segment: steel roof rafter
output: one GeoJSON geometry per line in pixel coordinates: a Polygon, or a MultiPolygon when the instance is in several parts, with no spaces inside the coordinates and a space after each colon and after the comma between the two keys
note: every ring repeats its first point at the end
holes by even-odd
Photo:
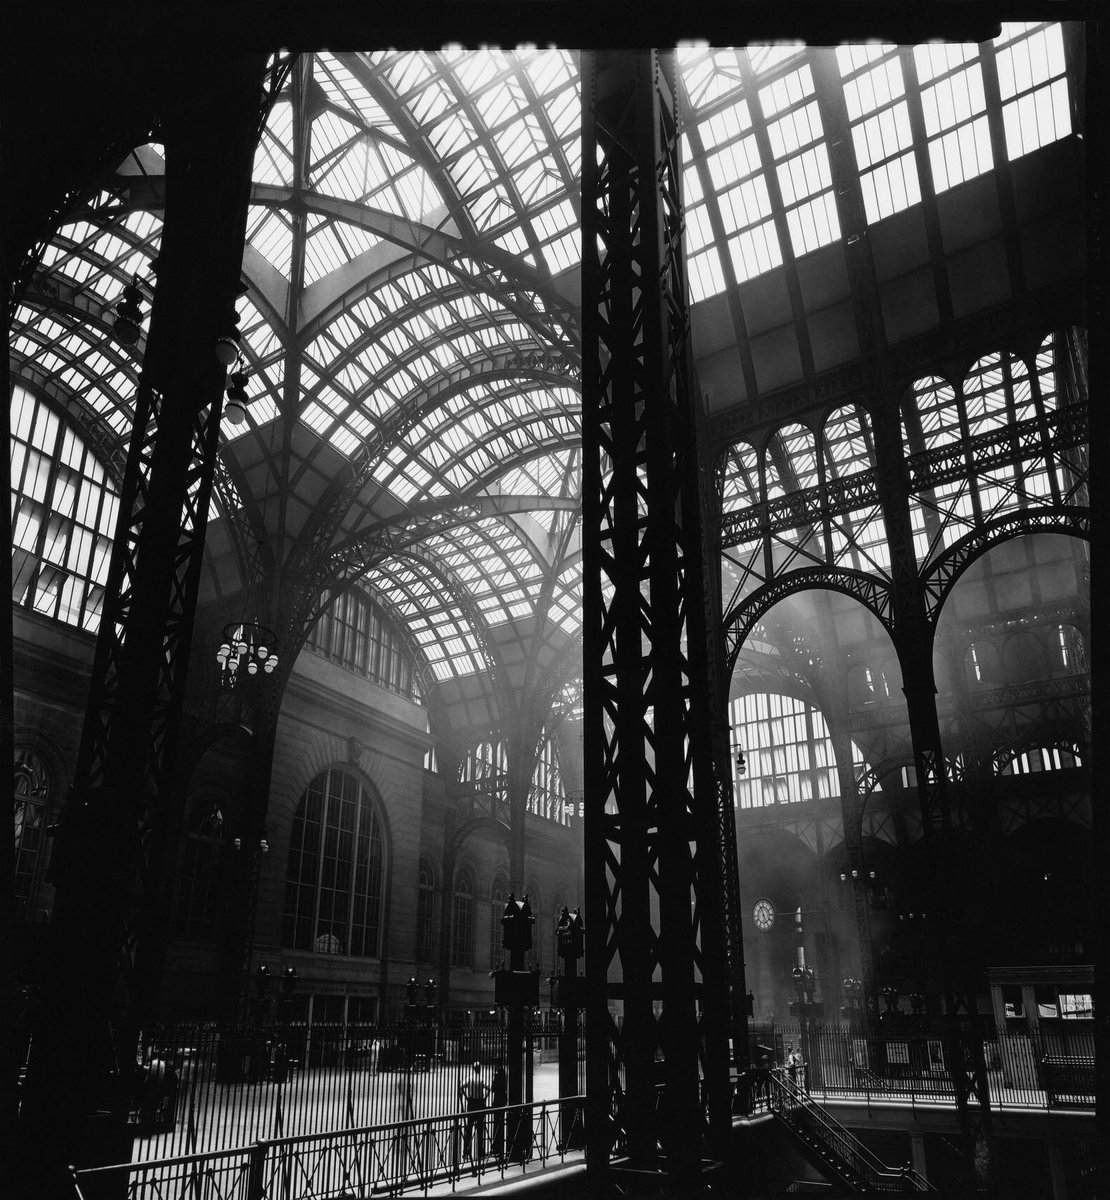
{"type": "MultiPolygon", "coordinates": [[[[397,444],[430,411],[436,410],[469,387],[481,382],[484,377],[471,378],[464,367],[441,388],[430,393],[418,391],[411,395],[412,404],[395,407],[381,423],[375,439],[366,443],[357,459],[351,461],[344,475],[335,481],[317,503],[314,516],[300,536],[296,557],[302,561],[329,547],[351,507],[355,504],[373,469],[393,445],[397,444]]],[[[515,362],[517,354],[505,355],[501,366],[495,370],[507,378],[516,374],[515,362]]],[[[561,386],[566,383],[565,378],[557,377],[561,386]]]]}

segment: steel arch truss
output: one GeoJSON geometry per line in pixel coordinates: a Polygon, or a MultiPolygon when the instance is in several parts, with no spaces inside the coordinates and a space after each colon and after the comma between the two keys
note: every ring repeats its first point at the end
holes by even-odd
{"type": "Polygon", "coordinates": [[[1090,513],[1088,509],[1071,507],[1044,507],[1011,513],[976,528],[951,546],[927,568],[922,577],[927,619],[934,631],[947,596],[963,572],[982,554],[1009,538],[1038,533],[1059,533],[1090,540],[1090,513]]]}
{"type": "Polygon", "coordinates": [[[767,611],[788,596],[806,589],[821,588],[838,591],[857,600],[870,611],[889,632],[894,630],[893,604],[889,585],[874,576],[848,568],[813,567],[793,571],[766,584],[730,611],[725,617],[727,666],[731,675],[746,637],[767,611]]]}
{"type": "Polygon", "coordinates": [[[587,1064],[591,1135],[588,1152],[591,1170],[604,1170],[613,1147],[623,1141],[633,1165],[690,1181],[729,1119],[727,1021],[721,864],[709,731],[702,536],[694,398],[689,355],[673,56],[648,50],[583,55],[583,597],[585,706],[587,970],[591,977],[587,1064]],[[623,1029],[613,1019],[617,1004],[623,1005],[623,1029]]]}

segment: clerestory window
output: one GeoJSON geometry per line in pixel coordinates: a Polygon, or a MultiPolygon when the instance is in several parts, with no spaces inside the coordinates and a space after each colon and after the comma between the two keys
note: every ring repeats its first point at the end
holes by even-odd
{"type": "Polygon", "coordinates": [[[98,631],[118,508],[118,496],[98,458],[59,413],[26,388],[14,387],[11,399],[12,597],[14,604],[92,633],[98,631]]]}

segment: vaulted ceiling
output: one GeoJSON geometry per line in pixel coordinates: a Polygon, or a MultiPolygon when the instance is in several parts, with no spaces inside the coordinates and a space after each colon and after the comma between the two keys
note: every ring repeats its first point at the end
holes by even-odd
{"type": "MultiPolygon", "coordinates": [[[[515,687],[573,656],[579,629],[579,171],[581,88],[575,51],[319,51],[296,55],[257,149],[239,313],[249,403],[244,424],[225,422],[205,584],[210,599],[243,585],[230,522],[238,521],[290,571],[312,569],[321,587],[359,578],[411,636],[444,700],[473,703],[492,659],[515,687]]],[[[692,328],[698,375],[722,448],[738,428],[766,424],[767,405],[790,388],[813,400],[829,375],[861,355],[845,246],[868,238],[887,341],[895,348],[1042,291],[1065,288],[1083,273],[1083,241],[1074,234],[1081,198],[1082,92],[1064,73],[1082,46],[1074,26],[1008,25],[990,42],[911,47],[882,43],[823,48],[787,43],[736,50],[693,45],[678,50],[692,328]]],[[[107,459],[122,462],[143,348],[114,340],[111,325],[125,284],[155,279],[165,178],[156,122],[138,117],[99,138],[111,166],[64,211],[21,296],[11,334],[11,372],[70,412],[107,459]]]]}

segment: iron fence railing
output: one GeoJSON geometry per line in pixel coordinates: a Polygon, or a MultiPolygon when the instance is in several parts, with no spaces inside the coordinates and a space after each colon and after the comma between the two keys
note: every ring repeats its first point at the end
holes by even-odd
{"type": "MultiPolygon", "coordinates": [[[[178,1025],[145,1031],[136,1049],[129,1122],[135,1136],[133,1158],[140,1160],[198,1153],[252,1142],[331,1130],[383,1125],[457,1112],[460,1086],[476,1061],[488,1086],[499,1063],[508,1071],[509,1043],[501,1026],[456,1027],[417,1023],[385,1026],[273,1026],[238,1028],[178,1025]]],[[[525,1100],[556,1095],[558,1033],[549,1025],[536,1025],[528,1030],[521,1050],[525,1100]],[[533,1080],[539,1080],[542,1094],[532,1092],[533,1080]]],[[[584,1062],[579,1062],[577,1091],[584,1089],[584,1062]]]]}
{"type": "MultiPolygon", "coordinates": [[[[797,1024],[776,1025],[752,1032],[752,1040],[769,1050],[771,1066],[784,1062],[789,1044],[801,1050],[805,1064],[797,1069],[796,1078],[812,1094],[824,1100],[853,1099],[931,1104],[955,1102],[955,1089],[949,1063],[951,1033],[939,1026],[852,1028],[845,1025],[812,1025],[804,1030],[797,1024]]],[[[1071,1026],[1061,1021],[1053,1027],[979,1032],[962,1031],[959,1038],[975,1037],[981,1041],[990,1103],[995,1109],[1026,1108],[1093,1107],[1094,1101],[1095,1038],[1089,1024],[1071,1026]]],[[[761,1056],[753,1050],[752,1063],[757,1066],[761,1056]]]]}
{"type": "Polygon", "coordinates": [[[496,1179],[511,1179],[543,1166],[582,1158],[584,1100],[581,1096],[569,1098],[301,1136],[259,1140],[241,1148],[73,1171],[78,1200],[337,1200],[342,1197],[452,1192],[496,1179]]]}

